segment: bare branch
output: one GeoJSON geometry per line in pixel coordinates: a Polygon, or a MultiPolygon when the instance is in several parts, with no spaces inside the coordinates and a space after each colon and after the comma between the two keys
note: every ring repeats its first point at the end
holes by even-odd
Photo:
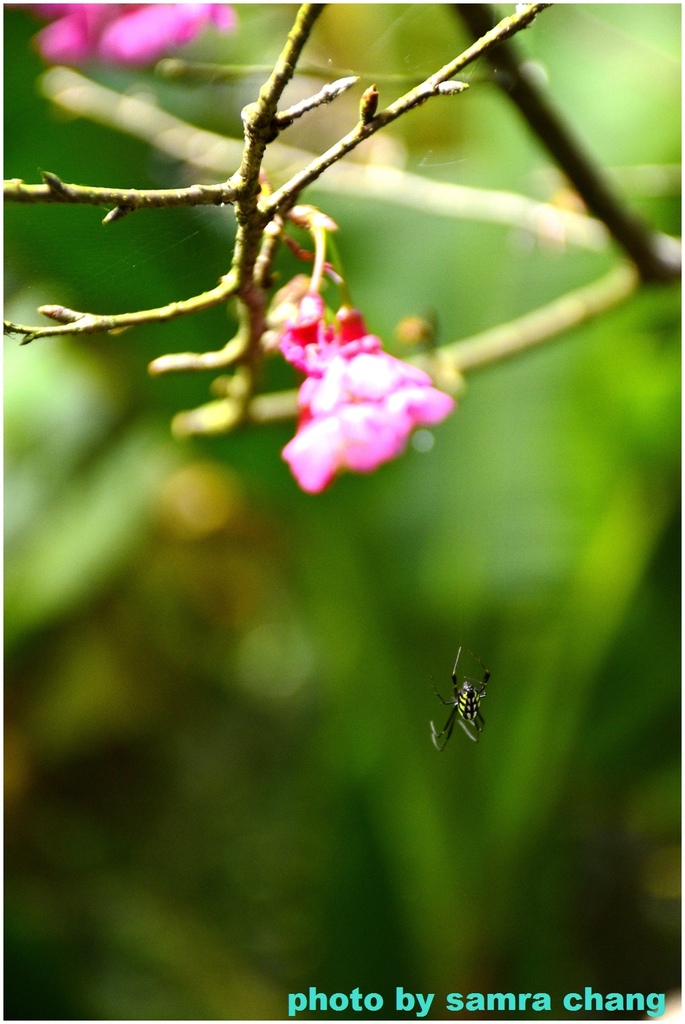
{"type": "Polygon", "coordinates": [[[258,179],[266,146],[274,137],[274,119],[277,113],[277,105],[286,86],[294,74],[295,65],[312,29],[314,23],[324,9],[322,4],[303,4],[298,11],[293,28],[268,80],[262,87],[256,102],[247,106],[242,113],[245,132],[245,142],[240,169],[233,179],[239,190],[239,204],[242,208],[242,220],[245,215],[256,208],[256,200],[259,190],[258,179]]]}
{"type": "Polygon", "coordinates": [[[311,110],[330,102],[349,89],[359,81],[359,76],[349,76],[337,80],[324,86],[321,90],[312,96],[303,100],[289,108],[276,114],[274,120],[275,126],[280,130],[288,127],[298,118],[311,110]]]}
{"type": "Polygon", "coordinates": [[[148,367],[149,373],[154,376],[178,372],[224,369],[237,362],[244,356],[247,349],[246,339],[239,334],[232,339],[220,350],[201,353],[173,353],[161,356],[152,361],[148,367]]]}
{"type": "MultiPolygon", "coordinates": [[[[378,131],[435,95],[445,94],[444,84],[470,63],[482,56],[501,41],[529,25],[540,11],[551,5],[546,3],[534,3],[522,7],[513,15],[502,20],[499,24],[452,61],[445,65],[422,83],[399,98],[367,122],[362,117],[356,127],[322,155],[313,161],[259,206],[265,214],[277,209],[285,201],[290,200],[320,176],[325,170],[378,131]]],[[[454,83],[447,87],[447,93],[461,91],[458,86],[464,87],[464,83],[454,83]]]]}
{"type": "MultiPolygon", "coordinates": [[[[302,4],[282,52],[256,101],[243,110],[244,137],[238,169],[226,183],[171,190],[106,189],[66,184],[50,172],[43,173],[44,185],[30,186],[16,179],[5,184],[6,197],[22,202],[67,202],[114,206],[105,219],[107,223],[143,207],[234,203],[238,228],[231,270],[214,290],[152,310],[106,316],[82,313],[57,305],[40,307],[58,326],[32,327],[9,323],[7,331],[24,335],[23,344],[42,336],[122,330],[136,324],[162,321],[213,306],[235,295],[238,305],[239,331],[221,350],[202,353],[174,353],[151,362],[150,373],[224,369],[238,363],[235,373],[217,378],[212,388],[216,400],[176,416],[172,427],[177,435],[224,432],[245,421],[261,422],[293,416],[297,406],[295,392],[251,396],[257,365],[262,355],[260,341],[266,328],[265,293],[270,284],[271,267],[287,215],[303,189],[376,132],[436,95],[455,95],[468,87],[452,77],[459,71],[523,29],[549,4],[518,5],[516,13],[485,32],[471,47],[377,114],[376,86],[364,92],[358,125],[319,158],[274,142],[279,131],[310,110],[335,98],[357,81],[356,75],[324,86],[314,96],[278,113],[277,106],[323,5],[302,4]],[[274,193],[262,199],[262,163],[268,146],[269,153],[310,162],[274,193]]],[[[381,197],[445,214],[459,206],[459,215],[473,217],[476,195],[483,199],[475,216],[521,225],[544,237],[601,248],[607,240],[602,223],[512,194],[490,193],[432,182],[389,168],[360,168],[347,165],[334,167],[334,189],[347,180],[349,189],[361,188],[368,195],[373,181],[381,197]]],[[[525,317],[412,360],[427,369],[443,387],[458,387],[462,373],[519,353],[589,319],[624,300],[639,286],[640,278],[633,266],[621,266],[595,283],[567,295],[525,317]]],[[[196,130],[143,100],[118,95],[64,69],[56,69],[61,78],[45,78],[56,102],[146,139],[162,150],[203,167],[232,166],[239,143],[196,130]]],[[[652,233],[648,237],[651,255],[666,261],[675,242],[652,233]]],[[[601,217],[616,235],[615,228],[605,215],[601,217]]]]}
{"type": "Polygon", "coordinates": [[[68,334],[89,334],[123,330],[128,327],[155,322],[163,322],[182,316],[202,311],[224,302],[236,292],[237,287],[234,276],[228,273],[215,288],[188,299],[178,301],[153,309],[110,315],[103,315],[83,313],[52,305],[40,307],[38,311],[58,321],[59,326],[27,326],[4,321],[4,333],[25,335],[21,344],[27,344],[34,340],[45,337],[68,334]]]}
{"type": "MultiPolygon", "coordinates": [[[[273,218],[276,210],[262,211],[259,206],[263,157],[268,144],[278,132],[275,121],[278,103],[286,86],[294,74],[297,61],[317,19],[323,10],[323,4],[302,4],[298,10],[295,21],[280,55],[267,82],[262,86],[257,102],[249,105],[242,112],[245,140],[240,168],[229,181],[236,188],[235,211],[238,226],[234,248],[231,273],[235,279],[241,328],[240,334],[245,340],[245,361],[253,370],[261,357],[260,340],[266,329],[266,292],[255,278],[255,266],[259,257],[265,228],[273,218]]],[[[284,212],[293,204],[286,196],[283,206],[284,212]]],[[[275,252],[275,239],[271,251],[275,252]]]]}
{"type": "MultiPolygon", "coordinates": [[[[353,158],[335,164],[311,186],[318,191],[359,195],[452,217],[506,224],[524,229],[538,238],[599,250],[607,245],[608,235],[601,221],[534,200],[516,193],[479,189],[422,177],[392,166],[362,163],[353,158]]],[[[197,128],[163,111],[148,99],[124,96],[93,82],[71,69],[55,68],[45,73],[42,80],[43,91],[50,100],[62,108],[143,140],[173,158],[187,162],[211,175],[227,175],[240,161],[242,143],[197,128]]],[[[292,174],[295,169],[313,161],[315,154],[285,145],[278,139],[268,149],[270,175],[292,174]]],[[[45,186],[23,186],[40,189],[45,186]]]]}
{"type": "Polygon", "coordinates": [[[589,285],[577,289],[528,314],[464,340],[440,347],[433,353],[422,355],[413,361],[439,380],[446,374],[451,379],[466,372],[481,368],[518,354],[578,326],[620,304],[638,289],[641,277],[632,263],[624,263],[589,285]]]}
{"type": "MultiPolygon", "coordinates": [[[[495,56],[488,52],[487,57],[496,62],[498,69],[506,71],[506,82],[499,80],[504,92],[516,105],[539,140],[549,151],[576,188],[589,209],[604,222],[615,239],[634,261],[645,281],[670,281],[679,279],[681,264],[680,248],[654,231],[635,214],[618,194],[597,163],[586,153],[584,145],[566,122],[551,100],[536,84],[532,76],[528,74],[524,61],[515,43],[511,42],[498,46],[495,56]]],[[[481,36],[493,25],[489,5],[465,3],[455,5],[474,36],[481,36]]]]}

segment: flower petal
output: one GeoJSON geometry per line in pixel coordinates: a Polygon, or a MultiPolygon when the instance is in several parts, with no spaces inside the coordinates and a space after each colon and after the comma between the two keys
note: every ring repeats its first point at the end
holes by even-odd
{"type": "Polygon", "coordinates": [[[142,64],[153,62],[169,51],[192,40],[212,17],[212,5],[208,4],[153,4],[141,5],[115,19],[102,34],[99,50],[101,58],[114,62],[142,64]]]}
{"type": "MultiPolygon", "coordinates": [[[[40,31],[34,39],[44,59],[53,64],[63,63],[67,64],[80,63],[93,57],[96,51],[99,34],[108,19],[107,5],[72,4],[63,6],[63,16],[59,16],[58,5],[42,5],[44,16],[53,17],[57,16],[57,19],[40,31]],[[45,8],[54,8],[54,13],[50,14],[45,8]]],[[[113,5],[117,12],[119,5],[113,5]]]]}
{"type": "Polygon", "coordinates": [[[326,327],[323,318],[323,302],[319,296],[308,295],[301,302],[296,322],[288,325],[281,346],[284,355],[308,375],[297,394],[301,417],[296,435],[284,448],[283,455],[302,488],[315,494],[323,490],[341,469],[370,473],[384,462],[394,458],[404,450],[411,431],[417,426],[438,423],[454,409],[454,399],[433,386],[431,378],[423,371],[384,352],[378,337],[367,334],[361,314],[354,310],[339,310],[337,329],[326,327]]]}
{"type": "Polygon", "coordinates": [[[434,387],[411,387],[401,388],[388,397],[386,405],[389,417],[405,414],[412,420],[412,426],[431,425],[438,423],[445,419],[455,408],[454,398],[434,387]]]}
{"type": "Polygon", "coordinates": [[[337,415],[344,441],[343,462],[349,469],[359,472],[369,472],[374,470],[384,462],[393,459],[403,451],[412,424],[407,417],[388,417],[382,408],[374,404],[347,405],[337,415]]]}
{"type": "Polygon", "coordinates": [[[342,439],[339,423],[333,416],[312,420],[301,427],[293,438],[283,449],[282,456],[289,464],[292,472],[302,489],[310,493],[319,493],[330,483],[340,467],[339,457],[342,439]]]}
{"type": "Polygon", "coordinates": [[[56,4],[32,5],[39,16],[56,19],[36,36],[36,42],[43,56],[52,63],[79,63],[93,58],[116,63],[143,64],[153,62],[170,50],[191,40],[210,21],[224,31],[235,26],[235,13],[229,4],[181,4],[56,4]]]}

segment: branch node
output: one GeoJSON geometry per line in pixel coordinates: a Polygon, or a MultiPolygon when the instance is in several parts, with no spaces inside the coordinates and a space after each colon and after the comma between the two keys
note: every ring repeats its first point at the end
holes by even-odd
{"type": "Polygon", "coordinates": [[[469,84],[465,82],[455,80],[442,82],[437,87],[436,92],[441,95],[454,95],[462,92],[469,88],[469,84]]]}
{"type": "Polygon", "coordinates": [[[52,172],[46,171],[41,171],[41,177],[51,191],[62,196],[67,196],[69,193],[68,189],[58,176],[52,172]]]}
{"type": "Polygon", "coordinates": [[[60,323],[72,323],[82,318],[83,314],[58,304],[41,305],[37,311],[41,314],[60,323]]]}
{"type": "Polygon", "coordinates": [[[326,85],[314,95],[302,101],[283,111],[276,113],[272,122],[272,129],[277,132],[290,126],[295,119],[315,108],[330,102],[349,89],[359,81],[359,76],[347,76],[326,85]]]}
{"type": "Polygon", "coordinates": [[[119,205],[108,212],[103,219],[102,223],[105,225],[120,220],[131,212],[133,208],[129,206],[119,205]]]}
{"type": "Polygon", "coordinates": [[[222,369],[227,367],[240,360],[246,354],[247,344],[242,335],[238,334],[220,350],[203,353],[174,353],[161,356],[152,361],[148,367],[148,372],[153,376],[158,376],[170,373],[222,369]]]}
{"type": "Polygon", "coordinates": [[[379,94],[376,85],[372,84],[363,94],[360,103],[360,121],[362,125],[368,125],[374,118],[378,106],[379,94]]]}

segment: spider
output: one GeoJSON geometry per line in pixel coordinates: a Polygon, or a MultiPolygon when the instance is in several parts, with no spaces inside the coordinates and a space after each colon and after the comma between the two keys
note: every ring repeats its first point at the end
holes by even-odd
{"type": "Polygon", "coordinates": [[[480,712],[480,701],[486,694],[486,686],[490,676],[490,672],[478,657],[469,652],[474,659],[479,662],[485,673],[481,681],[470,681],[467,676],[459,689],[457,681],[457,667],[462,648],[459,647],[452,674],[454,698],[449,700],[444,699],[432,683],[434,691],[443,704],[452,708],[446,723],[442,730],[438,732],[431,720],[432,741],[437,750],[442,751],[451,737],[455,722],[457,720],[471,740],[476,742],[484,724],[484,720],[480,712]],[[441,745],[437,740],[446,733],[445,741],[441,745]]]}

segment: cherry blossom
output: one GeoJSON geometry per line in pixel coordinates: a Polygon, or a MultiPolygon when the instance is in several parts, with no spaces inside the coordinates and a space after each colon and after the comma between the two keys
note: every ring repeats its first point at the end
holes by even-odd
{"type": "Polygon", "coordinates": [[[454,399],[433,386],[431,379],[425,372],[386,353],[379,338],[368,333],[359,311],[343,307],[338,313],[335,324],[325,324],[323,301],[319,295],[309,294],[301,302],[297,320],[287,326],[281,344],[283,355],[307,376],[298,393],[300,416],[296,436],[284,447],[283,454],[300,486],[308,492],[318,493],[328,486],[339,471],[369,472],[403,452],[412,429],[441,422],[454,408],[454,399]]]}
{"type": "Polygon", "coordinates": [[[224,32],[235,26],[235,13],[229,5],[208,3],[202,4],[45,4],[31,5],[31,9],[40,16],[52,20],[36,37],[36,43],[43,57],[51,63],[75,64],[90,60],[137,65],[152,63],[173,49],[190,41],[210,22],[224,32]]]}

